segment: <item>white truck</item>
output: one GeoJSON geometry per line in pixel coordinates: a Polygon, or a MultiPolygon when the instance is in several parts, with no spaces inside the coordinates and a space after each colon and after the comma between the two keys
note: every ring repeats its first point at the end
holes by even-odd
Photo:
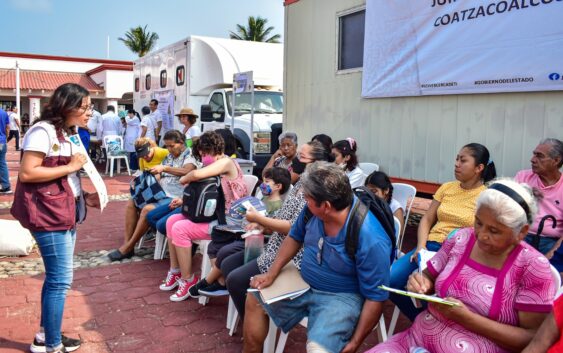
{"type": "Polygon", "coordinates": [[[134,62],[134,88],[133,99],[134,109],[139,111],[153,99],[159,99],[159,108],[163,116],[163,129],[181,129],[179,122],[173,115],[183,107],[190,107],[196,112],[203,108],[200,118],[203,130],[225,126],[230,128],[233,113],[232,106],[233,74],[252,70],[255,90],[253,132],[251,137],[250,120],[251,104],[250,93],[236,94],[235,105],[234,134],[237,140],[237,149],[241,159],[249,159],[250,143],[253,143],[253,159],[256,163],[256,169],[260,170],[267,162],[271,155],[278,147],[278,137],[282,130],[283,98],[282,88],[283,68],[283,44],[263,43],[197,36],[192,36],[150,53],[134,62]]]}

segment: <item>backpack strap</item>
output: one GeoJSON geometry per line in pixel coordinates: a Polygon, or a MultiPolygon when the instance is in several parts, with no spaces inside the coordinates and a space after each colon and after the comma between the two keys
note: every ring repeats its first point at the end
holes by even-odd
{"type": "Polygon", "coordinates": [[[350,212],[349,220],[346,232],[345,244],[345,248],[347,253],[352,260],[355,261],[355,253],[356,253],[359,241],[359,236],[362,225],[366,216],[369,210],[365,204],[359,199],[357,199],[356,203],[350,212]]]}
{"type": "Polygon", "coordinates": [[[304,223],[307,224],[313,216],[312,212],[309,209],[307,205],[305,205],[302,211],[302,212],[306,213],[304,215],[304,223]]]}

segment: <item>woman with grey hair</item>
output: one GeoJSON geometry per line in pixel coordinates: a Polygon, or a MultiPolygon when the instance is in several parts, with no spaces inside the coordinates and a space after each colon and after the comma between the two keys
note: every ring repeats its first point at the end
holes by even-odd
{"type": "Polygon", "coordinates": [[[291,174],[291,181],[293,185],[299,180],[299,174],[293,171],[293,162],[297,155],[297,151],[298,141],[297,134],[292,132],[284,132],[278,137],[279,143],[279,149],[273,154],[263,170],[266,170],[273,167],[280,167],[288,170],[291,174]]]}
{"type": "Polygon", "coordinates": [[[386,352],[408,352],[413,347],[423,347],[429,351],[437,353],[456,352],[520,352],[531,340],[542,321],[550,311],[556,290],[549,263],[546,258],[523,240],[527,233],[537,208],[536,201],[529,186],[509,180],[498,180],[490,185],[478,198],[474,227],[460,229],[449,237],[433,258],[427,262],[427,268],[421,273],[411,274],[406,288],[414,292],[428,294],[434,293],[456,304],[452,306],[430,302],[427,310],[417,316],[411,327],[368,351],[369,353],[386,352]]]}

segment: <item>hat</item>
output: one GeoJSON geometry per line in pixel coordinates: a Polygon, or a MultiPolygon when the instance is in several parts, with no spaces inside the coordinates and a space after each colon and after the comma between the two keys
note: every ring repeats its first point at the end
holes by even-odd
{"type": "Polygon", "coordinates": [[[187,115],[194,116],[197,118],[198,118],[198,115],[194,113],[192,109],[190,108],[182,108],[178,114],[175,114],[175,116],[187,115]]]}
{"type": "Polygon", "coordinates": [[[147,156],[150,152],[150,143],[147,142],[147,143],[137,147],[136,145],[135,150],[138,158],[141,158],[147,156]]]}

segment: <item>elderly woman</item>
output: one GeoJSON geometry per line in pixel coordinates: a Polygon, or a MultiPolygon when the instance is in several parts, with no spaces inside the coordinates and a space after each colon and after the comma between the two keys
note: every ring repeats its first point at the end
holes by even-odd
{"type": "Polygon", "coordinates": [[[495,182],[479,195],[473,227],[459,230],[448,239],[434,257],[427,263],[428,267],[422,274],[417,273],[410,275],[407,287],[410,291],[427,294],[434,293],[441,297],[457,303],[457,307],[431,303],[426,311],[420,314],[409,329],[392,337],[388,341],[373,348],[367,352],[408,352],[413,347],[423,347],[434,353],[471,352],[520,352],[530,341],[543,320],[550,311],[556,288],[548,260],[523,240],[537,210],[536,201],[527,185],[508,180],[501,180],[495,182]]]}
{"type": "MultiPolygon", "coordinates": [[[[165,218],[170,216],[175,213],[175,209],[181,205],[180,199],[183,194],[183,188],[180,182],[180,178],[190,172],[197,168],[197,163],[191,154],[189,149],[185,146],[185,135],[177,130],[170,130],[164,136],[164,144],[169,153],[161,163],[150,168],[149,170],[158,180],[167,197],[157,203],[146,204],[141,210],[137,209],[134,202],[130,199],[126,207],[126,218],[124,240],[123,244],[119,248],[107,254],[111,261],[120,261],[126,258],[131,258],[134,254],[134,247],[137,242],[149,228],[149,221],[148,216],[149,212],[157,209],[156,214],[153,218],[165,218]]],[[[157,149],[159,147],[152,147],[150,153],[157,149]]],[[[141,168],[146,167],[141,164],[141,168]]]]}
{"type": "Polygon", "coordinates": [[[289,170],[291,174],[291,181],[293,185],[299,180],[299,174],[295,173],[292,166],[293,162],[297,155],[297,150],[298,142],[297,135],[292,132],[284,132],[279,137],[279,149],[273,154],[268,162],[264,168],[264,170],[274,167],[280,167],[289,170]]]}

